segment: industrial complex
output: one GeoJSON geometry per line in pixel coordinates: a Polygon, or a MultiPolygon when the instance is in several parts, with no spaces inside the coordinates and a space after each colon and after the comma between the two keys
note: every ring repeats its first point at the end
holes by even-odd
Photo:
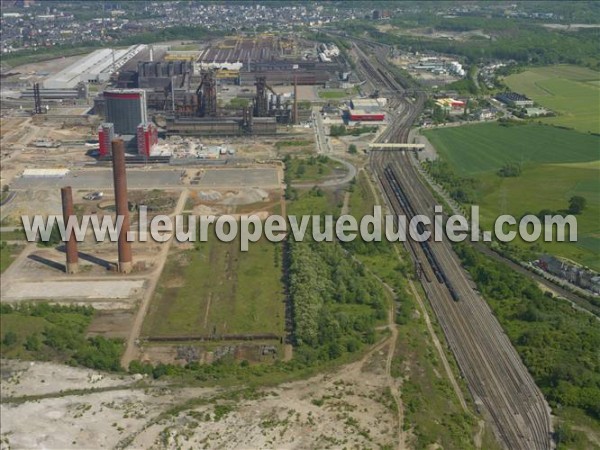
{"type": "MultiPolygon", "coordinates": [[[[564,141],[590,147],[599,136],[567,129],[531,88],[543,75],[528,78],[531,64],[556,52],[528,54],[522,42],[512,50],[506,40],[526,20],[538,4],[389,2],[385,10],[360,2],[48,2],[12,0],[0,19],[3,29],[0,51],[19,64],[1,65],[0,148],[1,316],[1,382],[2,448],[457,448],[539,450],[589,447],[581,436],[596,426],[594,341],[599,310],[600,278],[591,259],[578,262],[591,240],[570,248],[573,259],[552,254],[554,246],[519,238],[509,243],[516,221],[490,233],[490,210],[514,214],[516,192],[529,189],[534,202],[535,177],[550,174],[565,191],[539,209],[523,202],[520,233],[526,218],[577,216],[588,234],[587,218],[596,211],[591,181],[561,179],[564,170],[590,175],[598,163],[583,152],[571,163],[557,158],[564,141]],[[524,77],[522,84],[502,84],[511,76],[524,77]],[[575,384],[574,367],[585,373],[575,384]]],[[[595,89],[588,68],[568,89],[595,89]]],[[[555,29],[536,25],[524,38],[551,36],[555,29]]],[[[594,30],[567,29],[573,42],[594,30]]],[[[552,66],[551,86],[564,68],[552,66]]],[[[570,233],[578,229],[565,219],[570,233]]]]}

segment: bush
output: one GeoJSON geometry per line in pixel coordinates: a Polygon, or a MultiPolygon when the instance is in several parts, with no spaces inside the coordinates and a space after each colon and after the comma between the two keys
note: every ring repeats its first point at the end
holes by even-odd
{"type": "Polygon", "coordinates": [[[2,341],[2,344],[8,347],[12,346],[16,344],[18,339],[16,333],[12,331],[9,331],[4,334],[4,337],[2,341]]]}

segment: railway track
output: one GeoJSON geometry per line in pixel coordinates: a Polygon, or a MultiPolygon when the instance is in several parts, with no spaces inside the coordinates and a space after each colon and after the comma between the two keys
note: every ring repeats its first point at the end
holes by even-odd
{"type": "MultiPolygon", "coordinates": [[[[418,243],[408,239],[406,246],[421,276],[421,282],[476,404],[478,409],[488,418],[500,442],[507,448],[528,450],[553,448],[551,419],[548,405],[488,305],[478,294],[473,283],[461,266],[449,242],[436,242],[418,243]]],[[[372,151],[369,164],[379,180],[380,187],[392,212],[410,217],[416,214],[424,214],[432,218],[436,202],[432,194],[423,184],[407,153],[394,151],[372,151]]],[[[376,140],[382,142],[406,143],[411,125],[421,112],[425,98],[424,94],[417,92],[413,101],[400,96],[393,99],[404,108],[376,140]]],[[[381,60],[371,61],[363,52],[364,63],[361,67],[371,67],[372,82],[388,92],[401,91],[402,86],[389,78],[378,76],[383,69],[381,60]]]]}

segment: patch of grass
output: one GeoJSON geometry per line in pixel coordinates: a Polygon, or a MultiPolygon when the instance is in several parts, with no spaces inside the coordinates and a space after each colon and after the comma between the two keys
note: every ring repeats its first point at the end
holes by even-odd
{"type": "Polygon", "coordinates": [[[590,131],[596,133],[600,133],[600,73],[583,67],[565,65],[555,65],[557,66],[535,67],[520,73],[511,75],[503,81],[514,91],[525,94],[543,106],[556,112],[559,117],[541,118],[543,122],[570,127],[583,132],[590,131]]]}
{"type": "MultiPolygon", "coordinates": [[[[479,205],[483,227],[490,229],[496,217],[502,214],[510,214],[518,218],[527,213],[537,214],[544,209],[559,211],[567,209],[569,198],[578,194],[587,200],[586,209],[577,217],[578,227],[578,243],[561,242],[536,242],[538,250],[562,256],[600,270],[600,228],[598,222],[600,215],[600,137],[548,126],[528,125],[505,127],[495,124],[484,124],[425,131],[426,135],[435,147],[443,160],[449,163],[455,173],[464,178],[473,178],[476,189],[474,203],[479,205]],[[502,178],[496,175],[497,170],[507,163],[515,163],[521,166],[522,172],[519,177],[502,178]]],[[[531,245],[523,242],[514,242],[522,247],[531,245]]]]}
{"type": "Polygon", "coordinates": [[[3,304],[0,316],[0,325],[2,332],[2,343],[0,350],[2,357],[30,360],[50,360],[88,367],[101,370],[120,371],[120,357],[124,347],[120,340],[97,337],[86,339],[85,334],[94,314],[93,308],[82,306],[70,306],[50,305],[46,303],[35,303],[33,304],[23,304],[16,307],[3,304]]]}
{"type": "Polygon", "coordinates": [[[4,231],[0,232],[0,241],[10,241],[15,240],[13,241],[21,240],[25,241],[26,240],[26,236],[24,230],[20,229],[18,230],[8,231],[4,231]]]}
{"type": "Polygon", "coordinates": [[[0,241],[0,273],[3,273],[10,265],[14,260],[22,248],[22,245],[13,244],[9,244],[4,241],[0,241]]]}
{"type": "Polygon", "coordinates": [[[366,173],[364,171],[360,171],[354,181],[352,182],[350,187],[351,193],[349,204],[349,210],[352,215],[358,219],[366,215],[373,215],[373,206],[377,203],[369,184],[366,173]]]}
{"type": "Polygon", "coordinates": [[[338,90],[330,89],[328,90],[319,90],[318,93],[319,98],[328,99],[339,99],[347,97],[352,94],[348,94],[345,90],[338,90]]]}
{"type": "Polygon", "coordinates": [[[568,407],[560,407],[560,414],[555,429],[559,434],[559,450],[567,449],[578,450],[586,450],[592,448],[596,448],[597,444],[600,440],[600,422],[589,417],[576,408],[568,407]]]}
{"type": "Polygon", "coordinates": [[[285,317],[283,287],[281,281],[282,266],[275,253],[281,251],[281,245],[264,240],[252,244],[247,252],[241,252],[238,240],[228,243],[220,241],[210,234],[208,242],[200,242],[196,249],[170,255],[143,327],[143,334],[148,336],[203,335],[213,334],[270,333],[283,334],[285,317]]]}
{"type": "Polygon", "coordinates": [[[334,171],[346,170],[345,167],[338,162],[322,155],[317,157],[313,156],[306,158],[295,157],[286,159],[286,173],[295,181],[317,181],[332,175],[334,171]]]}
{"type": "Polygon", "coordinates": [[[306,214],[314,215],[319,214],[339,214],[340,209],[343,199],[342,193],[326,189],[313,188],[311,189],[304,189],[296,191],[296,197],[293,202],[288,202],[287,210],[287,214],[300,216],[306,214]]]}
{"type": "Polygon", "coordinates": [[[294,139],[290,140],[284,140],[276,142],[275,146],[277,150],[281,150],[283,148],[305,147],[306,146],[313,145],[313,141],[304,139],[294,139]]]}

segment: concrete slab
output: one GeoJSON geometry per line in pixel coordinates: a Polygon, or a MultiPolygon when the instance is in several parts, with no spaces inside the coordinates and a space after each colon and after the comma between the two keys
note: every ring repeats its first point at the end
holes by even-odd
{"type": "MultiPolygon", "coordinates": [[[[91,170],[72,171],[64,177],[22,177],[15,179],[11,185],[12,190],[35,189],[58,189],[64,186],[71,186],[75,189],[106,190],[112,189],[113,185],[112,169],[95,169],[91,170]]],[[[176,187],[182,187],[180,180],[181,170],[166,169],[160,170],[143,170],[127,169],[127,176],[128,189],[148,189],[176,187]]]]}
{"type": "Polygon", "coordinates": [[[196,186],[202,188],[221,188],[258,187],[271,188],[280,186],[280,181],[278,176],[278,172],[276,168],[241,168],[237,169],[223,169],[207,170],[202,177],[196,186]]]}
{"type": "Polygon", "coordinates": [[[12,300],[16,301],[30,299],[43,300],[86,299],[127,299],[139,296],[143,288],[144,280],[113,280],[99,281],[83,280],[79,281],[75,280],[67,281],[20,282],[11,283],[6,289],[2,296],[2,301],[8,301],[12,300]]]}

